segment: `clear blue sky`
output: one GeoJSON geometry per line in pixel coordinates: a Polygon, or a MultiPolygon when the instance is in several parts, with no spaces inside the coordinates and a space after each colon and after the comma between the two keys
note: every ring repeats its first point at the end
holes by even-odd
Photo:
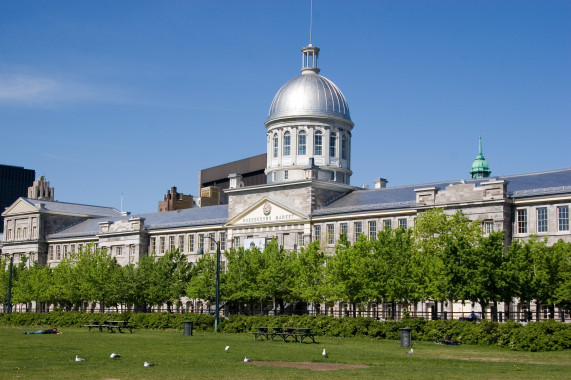
{"type": "MultiPolygon", "coordinates": [[[[196,195],[198,170],[266,152],[264,123],[273,97],[283,84],[300,73],[301,47],[309,44],[309,0],[268,1],[171,1],[40,1],[0,1],[0,163],[26,167],[49,179],[59,201],[120,207],[135,214],[155,211],[169,187],[177,186],[180,192],[196,195]]],[[[478,135],[483,137],[484,154],[495,176],[571,167],[571,1],[456,1],[376,1],[314,0],[313,43],[320,48],[320,73],[337,84],[347,98],[355,125],[352,141],[352,185],[373,184],[374,178],[383,177],[393,186],[466,178],[478,147],[478,135]]]]}

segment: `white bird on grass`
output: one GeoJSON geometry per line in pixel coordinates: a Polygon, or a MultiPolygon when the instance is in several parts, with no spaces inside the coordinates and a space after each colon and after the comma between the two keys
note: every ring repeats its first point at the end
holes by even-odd
{"type": "Polygon", "coordinates": [[[114,353],[113,352],[110,356],[110,358],[117,359],[121,357],[121,355],[114,353]]]}
{"type": "Polygon", "coordinates": [[[326,351],[324,347],[322,354],[323,357],[327,358],[328,357],[328,353],[327,355],[326,351]]]}
{"type": "Polygon", "coordinates": [[[75,360],[77,362],[84,362],[86,359],[78,357],[78,355],[76,355],[75,360]]]}
{"type": "Polygon", "coordinates": [[[251,360],[249,358],[245,357],[244,360],[245,363],[251,362],[251,360]]]}
{"type": "Polygon", "coordinates": [[[411,347],[410,351],[407,352],[407,355],[412,355],[414,352],[412,348],[411,347]]]}
{"type": "Polygon", "coordinates": [[[226,346],[225,348],[225,352],[227,352],[228,354],[230,347],[231,346],[226,346]]]}
{"type": "Polygon", "coordinates": [[[153,365],[155,364],[151,363],[145,361],[144,363],[144,367],[150,367],[155,366],[153,365]]]}

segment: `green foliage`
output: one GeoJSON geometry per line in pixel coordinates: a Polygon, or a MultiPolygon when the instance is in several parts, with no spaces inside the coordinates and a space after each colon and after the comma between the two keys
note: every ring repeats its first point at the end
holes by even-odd
{"type": "Polygon", "coordinates": [[[194,325],[194,329],[201,330],[213,330],[214,322],[214,316],[201,314],[145,313],[134,313],[130,312],[114,313],[94,313],[72,312],[51,312],[49,313],[22,313],[0,314],[0,325],[27,326],[79,327],[90,323],[95,320],[120,320],[129,321],[129,324],[136,328],[145,329],[183,329],[183,321],[192,321],[194,325]]]}

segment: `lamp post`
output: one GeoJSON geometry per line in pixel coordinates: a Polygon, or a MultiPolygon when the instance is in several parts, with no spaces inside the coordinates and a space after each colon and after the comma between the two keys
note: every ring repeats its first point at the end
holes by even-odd
{"type": "Polygon", "coordinates": [[[2,254],[0,250],[0,255],[8,257],[9,256],[10,257],[9,272],[8,292],[7,303],[6,312],[7,314],[11,314],[12,309],[11,300],[12,280],[13,274],[13,255],[10,255],[3,253],[2,254]]]}
{"type": "MultiPolygon", "coordinates": [[[[209,236],[205,235],[204,238],[208,238],[216,244],[217,249],[216,272],[216,283],[215,306],[215,322],[214,331],[216,332],[218,331],[219,319],[220,297],[219,289],[220,285],[220,254],[221,256],[220,247],[220,242],[209,236]]],[[[200,248],[197,253],[202,255],[204,253],[204,249],[200,248]]]]}

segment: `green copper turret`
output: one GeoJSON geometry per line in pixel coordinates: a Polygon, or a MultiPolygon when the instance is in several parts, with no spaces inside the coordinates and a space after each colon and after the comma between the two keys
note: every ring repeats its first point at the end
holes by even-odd
{"type": "Polygon", "coordinates": [[[481,136],[479,139],[479,152],[474,161],[472,165],[470,173],[472,178],[486,178],[490,177],[491,171],[487,162],[484,157],[482,153],[482,147],[481,136]]]}

